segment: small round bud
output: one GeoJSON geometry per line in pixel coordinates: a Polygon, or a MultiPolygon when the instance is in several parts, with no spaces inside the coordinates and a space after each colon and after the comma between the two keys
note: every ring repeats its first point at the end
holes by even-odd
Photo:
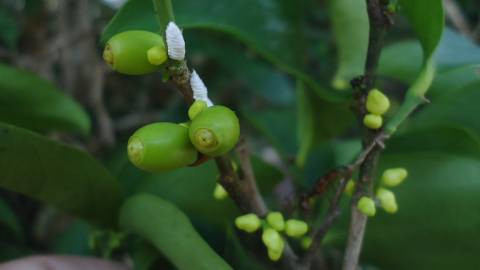
{"type": "Polygon", "coordinates": [[[205,101],[199,100],[197,100],[189,107],[188,112],[189,119],[192,120],[200,113],[207,108],[207,104],[205,101]]]}
{"type": "Polygon", "coordinates": [[[270,259],[270,260],[274,261],[278,261],[281,257],[283,253],[283,248],[279,251],[270,249],[269,247],[268,249],[268,256],[270,259]]]}
{"type": "Polygon", "coordinates": [[[349,82],[343,79],[337,78],[332,81],[332,87],[338,90],[345,90],[349,88],[350,86],[349,82]]]}
{"type": "Polygon", "coordinates": [[[249,233],[255,232],[260,226],[260,220],[256,214],[251,213],[244,215],[240,216],[235,219],[235,224],[238,229],[245,231],[249,233]]]}
{"type": "Polygon", "coordinates": [[[374,114],[366,114],[363,120],[364,125],[369,128],[372,129],[378,129],[382,126],[383,122],[382,116],[374,114]]]}
{"type": "Polygon", "coordinates": [[[352,196],[355,188],[355,183],[353,179],[350,179],[347,183],[345,189],[345,193],[350,196],[352,196]]]}
{"type": "Polygon", "coordinates": [[[267,215],[266,219],[269,225],[274,229],[278,231],[280,231],[284,230],[285,226],[285,222],[283,216],[280,212],[272,212],[267,215]]]}
{"type": "Polygon", "coordinates": [[[164,46],[155,46],[147,50],[147,57],[148,61],[150,64],[158,66],[164,63],[167,59],[167,54],[165,49],[164,46]]]}
{"type": "Polygon", "coordinates": [[[398,186],[400,184],[405,180],[408,175],[408,171],[406,169],[402,168],[393,168],[385,170],[382,176],[382,182],[385,186],[392,187],[398,186]]]}
{"type": "Polygon", "coordinates": [[[223,187],[222,185],[218,184],[216,184],[213,194],[214,198],[218,200],[222,200],[228,197],[228,193],[227,192],[223,187]]]}
{"type": "Polygon", "coordinates": [[[376,210],[375,203],[371,198],[364,196],[358,202],[357,207],[359,211],[363,214],[367,216],[372,217],[376,214],[376,210]]]}
{"type": "Polygon", "coordinates": [[[398,208],[396,201],[395,196],[393,192],[387,189],[383,188],[379,188],[376,193],[377,198],[380,202],[381,207],[388,213],[392,214],[397,212],[398,208]]]}
{"type": "Polygon", "coordinates": [[[387,96],[385,96],[382,92],[377,89],[372,89],[368,94],[366,104],[367,111],[373,114],[379,115],[383,115],[388,110],[390,106],[390,102],[387,96]]]}
{"type": "Polygon", "coordinates": [[[293,237],[300,237],[304,235],[308,230],[308,225],[303,221],[294,219],[290,219],[286,221],[285,230],[285,232],[288,236],[293,237]]]}
{"type": "Polygon", "coordinates": [[[264,230],[262,234],[262,240],[265,245],[268,249],[270,251],[277,254],[280,253],[280,256],[283,251],[284,247],[284,242],[281,236],[277,231],[269,227],[265,229],[264,230]]]}
{"type": "Polygon", "coordinates": [[[301,243],[302,248],[306,250],[310,248],[311,245],[313,240],[312,239],[312,238],[307,236],[302,238],[301,243]]]}

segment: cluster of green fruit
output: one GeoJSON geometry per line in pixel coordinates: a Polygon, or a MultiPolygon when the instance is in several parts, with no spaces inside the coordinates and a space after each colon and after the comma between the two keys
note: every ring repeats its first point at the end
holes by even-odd
{"type": "MultiPolygon", "coordinates": [[[[359,211],[365,215],[371,217],[376,214],[376,203],[380,206],[388,213],[393,214],[398,211],[398,206],[396,201],[395,194],[390,190],[386,187],[392,188],[397,186],[403,182],[407,178],[408,174],[407,170],[403,168],[392,168],[386,170],[383,172],[380,187],[377,189],[375,199],[365,196],[361,197],[357,204],[359,211]]],[[[355,187],[355,184],[353,180],[350,180],[347,184],[345,191],[347,194],[351,195],[355,187]]]]}
{"type": "Polygon", "coordinates": [[[390,106],[390,102],[387,96],[384,95],[379,89],[373,89],[368,92],[366,103],[366,108],[368,112],[363,118],[363,122],[365,126],[371,129],[377,129],[381,128],[383,124],[383,120],[382,116],[387,112],[390,106]]]}
{"type": "Polygon", "coordinates": [[[271,212],[266,216],[265,220],[261,219],[256,215],[252,213],[240,216],[235,219],[235,224],[237,228],[246,232],[251,233],[256,232],[261,227],[263,231],[262,236],[262,241],[267,248],[269,258],[273,261],[279,260],[282,256],[285,244],[280,232],[284,232],[288,236],[294,238],[299,238],[305,235],[308,231],[308,225],[303,221],[295,219],[289,219],[285,221],[283,215],[279,212],[271,212]]]}
{"type": "Polygon", "coordinates": [[[131,162],[136,166],[147,171],[156,172],[174,169],[194,164],[200,158],[198,152],[208,157],[216,157],[227,153],[234,147],[238,140],[239,136],[239,122],[237,117],[233,111],[226,107],[217,105],[215,106],[207,107],[205,102],[196,100],[190,109],[199,107],[198,104],[203,104],[204,109],[199,111],[192,117],[190,122],[180,124],[163,122],[150,124],[141,128],[134,133],[129,140],[128,145],[128,155],[131,162]]]}
{"type": "MultiPolygon", "coordinates": [[[[194,164],[205,156],[210,157],[217,157],[230,151],[238,141],[240,129],[238,119],[235,113],[225,106],[214,106],[208,107],[205,101],[197,100],[190,107],[188,111],[190,121],[185,123],[174,123],[162,122],[149,124],[136,131],[129,140],[127,149],[130,161],[137,167],[147,171],[156,172],[174,169],[194,164]]],[[[160,70],[168,58],[162,36],[155,33],[144,31],[126,31],[113,36],[107,43],[103,55],[104,60],[117,72],[129,75],[141,75],[160,70]]]]}

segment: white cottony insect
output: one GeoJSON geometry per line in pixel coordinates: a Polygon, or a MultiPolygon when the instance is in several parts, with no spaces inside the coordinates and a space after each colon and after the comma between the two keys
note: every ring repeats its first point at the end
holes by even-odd
{"type": "Polygon", "coordinates": [[[206,102],[208,107],[213,106],[213,105],[212,101],[208,98],[208,92],[207,88],[202,80],[196,72],[197,71],[193,71],[191,75],[190,82],[190,84],[192,88],[193,94],[193,98],[196,100],[201,100],[206,102]]]}
{"type": "Polygon", "coordinates": [[[169,22],[166,29],[166,40],[169,58],[172,59],[176,60],[181,61],[185,59],[185,43],[182,32],[181,31],[179,27],[173,22],[169,22]]]}

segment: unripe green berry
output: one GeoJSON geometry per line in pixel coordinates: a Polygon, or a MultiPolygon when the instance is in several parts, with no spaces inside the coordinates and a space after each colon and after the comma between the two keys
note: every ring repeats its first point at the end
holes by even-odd
{"type": "Polygon", "coordinates": [[[151,32],[134,30],[136,31],[128,31],[117,34],[110,39],[107,43],[103,53],[103,57],[106,63],[110,65],[114,70],[120,73],[130,75],[140,75],[150,73],[159,69],[161,64],[167,60],[165,47],[162,36],[151,32]]]}
{"type": "Polygon", "coordinates": [[[207,108],[197,115],[195,117],[192,121],[189,130],[189,136],[192,143],[198,151],[210,157],[214,157],[222,155],[230,151],[236,144],[239,138],[240,130],[239,121],[235,113],[227,107],[221,106],[213,106],[207,108]]]}
{"type": "Polygon", "coordinates": [[[371,198],[364,196],[358,201],[357,208],[361,213],[367,216],[372,217],[376,214],[376,210],[375,203],[371,198]]]}
{"type": "Polygon", "coordinates": [[[268,249],[270,251],[277,254],[283,252],[284,244],[284,242],[280,234],[275,230],[272,228],[268,227],[263,230],[262,236],[262,240],[265,245],[268,249]]]}
{"type": "Polygon", "coordinates": [[[304,235],[308,230],[308,225],[303,221],[294,219],[290,219],[286,221],[285,230],[285,232],[288,236],[293,237],[300,237],[304,235]]]}
{"type": "Polygon", "coordinates": [[[406,169],[402,168],[392,168],[384,171],[382,177],[382,182],[385,186],[392,187],[398,186],[400,184],[405,180],[408,175],[408,171],[406,169]]]}
{"type": "Polygon", "coordinates": [[[154,65],[158,66],[164,63],[167,59],[167,55],[164,46],[154,46],[147,51],[147,58],[149,62],[150,63],[154,65]]]}
{"type": "Polygon", "coordinates": [[[378,129],[382,126],[383,122],[382,116],[374,114],[368,114],[364,116],[363,122],[365,126],[371,129],[378,129]]]}
{"type": "Polygon", "coordinates": [[[386,111],[387,112],[390,106],[390,102],[387,96],[385,96],[382,92],[377,89],[372,89],[368,94],[366,104],[367,111],[373,114],[379,115],[383,115],[386,111]]]}
{"type": "Polygon", "coordinates": [[[313,241],[311,237],[306,236],[301,239],[301,244],[302,248],[306,250],[309,249],[313,241]]]}
{"type": "Polygon", "coordinates": [[[130,138],[128,142],[128,156],[131,162],[137,167],[147,171],[156,172],[164,171],[182,167],[192,164],[196,161],[198,153],[191,143],[188,137],[188,129],[178,124],[161,122],[147,125],[136,131],[130,138]]]}
{"type": "Polygon", "coordinates": [[[284,230],[285,226],[285,222],[282,213],[278,212],[271,212],[267,215],[266,219],[269,225],[274,229],[278,231],[280,231],[284,230]]]}
{"type": "Polygon", "coordinates": [[[217,183],[214,189],[213,195],[215,199],[220,200],[222,200],[228,197],[228,193],[227,192],[223,187],[223,186],[217,183]]]}
{"type": "Polygon", "coordinates": [[[256,215],[252,213],[240,216],[235,219],[235,224],[238,229],[245,231],[249,233],[255,232],[260,226],[261,224],[260,220],[257,215],[256,215]]]}
{"type": "Polygon", "coordinates": [[[189,119],[192,120],[200,113],[207,108],[207,104],[205,101],[199,100],[197,100],[189,107],[188,112],[189,119]]]}
{"type": "Polygon", "coordinates": [[[275,250],[268,248],[267,247],[268,252],[268,256],[270,259],[270,260],[274,261],[278,261],[281,257],[283,253],[283,248],[280,250],[275,250]]]}
{"type": "Polygon", "coordinates": [[[397,212],[398,208],[394,193],[391,191],[387,189],[383,188],[379,188],[377,191],[376,196],[379,201],[382,208],[387,212],[392,214],[397,212]]]}
{"type": "Polygon", "coordinates": [[[352,196],[353,193],[355,189],[355,183],[353,179],[350,179],[347,183],[345,189],[345,193],[350,196],[352,196]]]}

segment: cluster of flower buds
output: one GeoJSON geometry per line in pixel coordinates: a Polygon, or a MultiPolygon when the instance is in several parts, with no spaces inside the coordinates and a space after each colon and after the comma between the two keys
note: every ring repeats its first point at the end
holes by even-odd
{"type": "Polygon", "coordinates": [[[380,90],[376,89],[371,89],[367,95],[366,108],[368,112],[364,117],[363,122],[365,126],[371,129],[377,129],[381,128],[383,124],[383,120],[382,115],[386,113],[390,106],[390,102],[387,96],[384,95],[380,90]]]}
{"type": "Polygon", "coordinates": [[[263,231],[262,234],[262,241],[265,245],[267,249],[269,258],[273,261],[276,261],[280,259],[283,253],[285,243],[281,233],[293,238],[299,238],[305,235],[308,231],[309,227],[304,221],[296,219],[291,219],[285,220],[283,216],[280,212],[271,212],[263,219],[259,218],[258,216],[252,213],[240,216],[235,219],[235,224],[237,228],[246,232],[251,233],[255,232],[261,227],[263,231]]]}
{"type": "MultiPolygon", "coordinates": [[[[385,212],[392,214],[396,213],[398,211],[398,207],[394,193],[385,187],[395,187],[402,183],[406,178],[408,174],[407,170],[403,168],[392,168],[384,171],[382,175],[380,186],[377,190],[375,195],[375,199],[365,196],[361,197],[357,204],[358,210],[365,215],[371,217],[375,215],[376,211],[376,205],[380,206],[385,212]]],[[[350,180],[346,188],[346,192],[352,194],[354,188],[354,184],[353,180],[350,180]],[[349,191],[349,185],[351,186],[349,191]]]]}

